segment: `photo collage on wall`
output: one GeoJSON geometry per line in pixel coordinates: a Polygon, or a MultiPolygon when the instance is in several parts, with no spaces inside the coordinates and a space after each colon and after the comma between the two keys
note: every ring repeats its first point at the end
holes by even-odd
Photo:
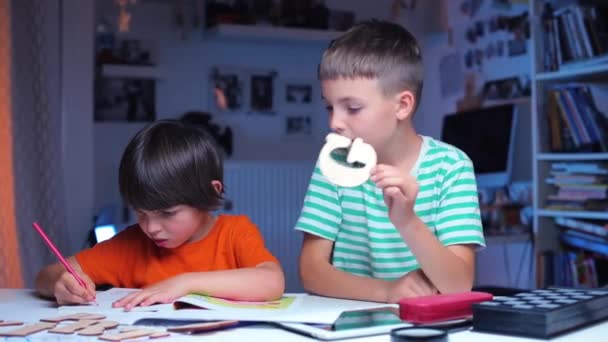
{"type": "Polygon", "coordinates": [[[282,136],[287,140],[311,137],[314,131],[314,113],[319,110],[318,101],[320,97],[316,79],[280,78],[276,72],[272,70],[239,68],[235,67],[213,67],[209,74],[210,89],[212,90],[209,107],[212,112],[224,112],[236,114],[274,116],[281,120],[282,136]]]}
{"type": "Polygon", "coordinates": [[[315,80],[301,79],[284,79],[281,83],[281,88],[279,92],[282,104],[282,111],[285,115],[283,135],[285,139],[303,139],[311,137],[314,131],[313,124],[313,114],[318,108],[316,100],[318,99],[319,95],[315,85],[315,80]]]}
{"type": "Polygon", "coordinates": [[[211,102],[210,107],[213,112],[225,112],[251,114],[268,115],[272,116],[277,114],[276,105],[275,85],[277,76],[277,72],[270,70],[253,70],[233,67],[213,67],[209,75],[210,88],[213,92],[210,97],[211,102]]]}

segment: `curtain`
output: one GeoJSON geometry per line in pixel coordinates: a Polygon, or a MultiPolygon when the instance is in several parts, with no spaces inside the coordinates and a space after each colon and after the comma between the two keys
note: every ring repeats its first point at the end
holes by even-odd
{"type": "Polygon", "coordinates": [[[4,7],[1,15],[9,17],[0,19],[0,25],[5,25],[10,29],[1,29],[2,34],[9,32],[8,37],[0,39],[3,52],[9,60],[2,67],[10,66],[10,75],[3,78],[1,99],[8,99],[0,117],[2,127],[0,151],[9,164],[2,163],[1,171],[8,174],[0,178],[2,201],[12,199],[12,209],[2,203],[0,226],[3,236],[0,246],[3,254],[1,263],[9,260],[13,263],[10,280],[0,286],[19,285],[32,287],[36,273],[45,265],[57,260],[31,225],[33,221],[39,222],[60,250],[66,250],[68,243],[61,159],[62,143],[61,93],[61,72],[60,1],[32,0],[0,0],[4,7]]]}
{"type": "Polygon", "coordinates": [[[11,65],[11,55],[10,4],[9,0],[0,0],[0,287],[5,288],[22,287],[23,283],[16,226],[15,200],[14,195],[13,162],[11,124],[11,79],[10,75],[11,65]]]}

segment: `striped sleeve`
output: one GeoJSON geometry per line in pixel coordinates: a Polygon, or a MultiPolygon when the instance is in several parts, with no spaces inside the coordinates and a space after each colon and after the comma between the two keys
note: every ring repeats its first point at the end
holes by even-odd
{"type": "Polygon", "coordinates": [[[330,240],[335,241],[338,232],[342,217],[342,211],[339,202],[337,187],[331,183],[321,174],[320,169],[316,166],[311,178],[304,201],[302,211],[294,229],[308,233],[330,240]]]}
{"type": "Polygon", "coordinates": [[[446,174],[443,183],[440,194],[440,201],[437,215],[436,228],[436,234],[443,245],[470,244],[485,246],[485,241],[483,235],[477,189],[474,171],[472,163],[468,157],[454,162],[446,174]]]}

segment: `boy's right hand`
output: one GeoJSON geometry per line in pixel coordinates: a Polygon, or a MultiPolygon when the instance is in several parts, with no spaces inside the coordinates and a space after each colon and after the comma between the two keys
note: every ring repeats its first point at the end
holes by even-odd
{"type": "Polygon", "coordinates": [[[85,274],[79,271],[79,275],[86,284],[87,288],[82,287],[78,282],[75,277],[66,270],[60,275],[54,287],[54,295],[57,303],[61,305],[70,304],[82,304],[92,302],[95,298],[95,283],[85,274]]]}
{"type": "Polygon", "coordinates": [[[426,296],[440,293],[421,270],[419,268],[418,270],[410,272],[389,284],[387,294],[387,303],[398,303],[398,301],[404,298],[426,296]]]}

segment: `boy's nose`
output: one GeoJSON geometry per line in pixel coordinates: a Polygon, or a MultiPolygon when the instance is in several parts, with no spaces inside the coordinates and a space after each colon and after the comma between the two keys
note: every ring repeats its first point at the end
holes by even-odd
{"type": "Polygon", "coordinates": [[[330,129],[334,132],[342,135],[345,130],[344,124],[343,121],[340,120],[336,118],[336,114],[331,116],[329,126],[330,124],[330,129]]]}
{"type": "Polygon", "coordinates": [[[148,220],[144,225],[142,228],[149,234],[147,235],[153,236],[157,234],[161,229],[161,225],[156,223],[151,220],[148,220]]]}

